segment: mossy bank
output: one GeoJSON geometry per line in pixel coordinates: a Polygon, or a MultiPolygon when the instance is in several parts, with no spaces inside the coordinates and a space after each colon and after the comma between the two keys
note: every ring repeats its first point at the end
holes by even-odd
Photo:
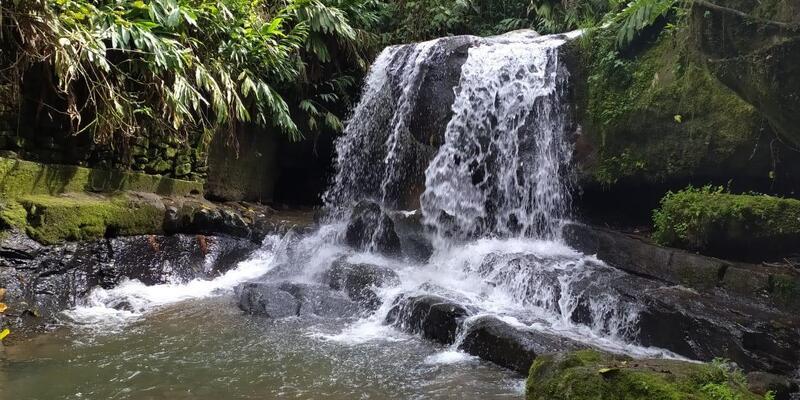
{"type": "Polygon", "coordinates": [[[800,108],[800,98],[783,94],[800,84],[800,75],[791,73],[800,63],[800,57],[784,48],[800,43],[796,20],[783,22],[792,7],[780,0],[756,6],[754,1],[719,1],[721,8],[701,2],[677,9],[637,35],[631,44],[623,48],[618,46],[615,33],[600,29],[591,32],[582,42],[572,45],[576,108],[581,129],[575,146],[582,190],[581,205],[587,215],[608,219],[630,219],[637,224],[648,224],[651,211],[666,192],[688,186],[723,185],[735,192],[755,191],[788,196],[800,192],[800,156],[793,139],[797,125],[788,124],[775,110],[800,108]]]}
{"type": "Polygon", "coordinates": [[[660,400],[755,400],[766,398],[748,391],[743,375],[720,364],[699,364],[670,360],[635,360],[628,357],[608,355],[591,350],[569,353],[560,353],[540,356],[532,365],[526,386],[526,400],[632,400],[637,399],[660,400]]]}
{"type": "Polygon", "coordinates": [[[728,193],[721,187],[706,186],[702,188],[689,188],[676,192],[670,192],[664,198],[659,209],[654,212],[654,239],[662,245],[677,247],[719,256],[755,258],[784,255],[797,249],[797,245],[800,241],[800,200],[753,194],[739,195],[728,193]]]}

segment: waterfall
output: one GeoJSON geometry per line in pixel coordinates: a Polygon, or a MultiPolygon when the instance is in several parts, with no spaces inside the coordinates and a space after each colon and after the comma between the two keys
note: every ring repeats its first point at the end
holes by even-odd
{"type": "Polygon", "coordinates": [[[344,134],[336,143],[337,158],[336,162],[337,172],[330,188],[323,196],[324,203],[333,210],[340,212],[359,200],[370,198],[390,206],[396,206],[399,194],[396,189],[408,171],[409,164],[414,164],[414,153],[409,144],[410,140],[409,124],[428,65],[436,62],[435,53],[442,50],[437,47],[438,39],[413,45],[387,47],[376,59],[366,79],[361,100],[348,120],[344,134]]]}
{"type": "Polygon", "coordinates": [[[421,201],[426,223],[435,227],[441,236],[465,239],[489,235],[504,237],[518,235],[530,237],[555,238],[559,235],[561,221],[567,214],[570,196],[568,180],[563,171],[570,161],[572,149],[567,137],[567,107],[564,97],[568,74],[559,60],[558,46],[564,43],[563,39],[548,37],[508,36],[470,49],[468,59],[463,68],[454,106],[454,116],[447,127],[445,143],[426,172],[426,188],[421,201]]]}

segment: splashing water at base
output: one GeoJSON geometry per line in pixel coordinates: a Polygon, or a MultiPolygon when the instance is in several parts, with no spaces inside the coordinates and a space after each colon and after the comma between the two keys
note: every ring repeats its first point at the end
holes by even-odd
{"type": "Polygon", "coordinates": [[[235,268],[212,280],[196,279],[186,282],[174,282],[149,286],[137,280],[128,280],[111,289],[96,288],[82,301],[82,305],[63,313],[72,323],[97,331],[120,330],[126,323],[141,317],[147,312],[159,307],[193,299],[201,299],[232,291],[239,284],[261,277],[273,267],[275,250],[281,243],[281,238],[276,236],[266,237],[264,245],[251,259],[241,263],[235,268]]]}

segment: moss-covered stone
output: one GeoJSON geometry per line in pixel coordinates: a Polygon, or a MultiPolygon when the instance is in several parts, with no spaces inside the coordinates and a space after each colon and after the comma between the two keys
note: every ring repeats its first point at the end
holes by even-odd
{"type": "Polygon", "coordinates": [[[690,188],[681,191],[668,193],[662,200],[660,208],[654,212],[655,231],[653,237],[660,244],[716,254],[724,255],[728,252],[760,254],[795,250],[800,240],[800,200],[761,195],[733,195],[715,187],[690,188]]]}
{"type": "Polygon", "coordinates": [[[202,183],[185,181],[142,174],[108,170],[93,169],[71,166],[42,164],[34,162],[4,158],[0,157],[0,199],[13,199],[28,195],[45,194],[51,195],[68,192],[104,192],[127,191],[149,192],[164,195],[188,195],[192,193],[202,193],[203,187],[202,183]]]}
{"type": "Polygon", "coordinates": [[[163,232],[164,207],[155,202],[150,202],[125,196],[106,197],[97,195],[77,194],[70,194],[61,196],[33,195],[22,197],[18,201],[25,211],[25,230],[30,237],[44,244],[52,244],[68,241],[80,241],[101,238],[105,236],[125,236],[143,234],[155,234],[163,232]]]}
{"type": "Polygon", "coordinates": [[[9,229],[14,228],[23,230],[27,222],[27,212],[23,206],[17,202],[12,200],[13,201],[6,201],[0,204],[0,228],[5,229],[9,229]]]}
{"type": "Polygon", "coordinates": [[[720,364],[699,364],[670,360],[634,360],[628,357],[603,354],[592,350],[586,350],[570,353],[562,353],[540,356],[532,365],[526,386],[526,400],[637,400],[641,399],[656,400],[753,400],[763,398],[747,391],[742,373],[730,371],[720,364]]]}
{"type": "MultiPolygon", "coordinates": [[[[587,169],[595,181],[611,186],[621,179],[631,178],[646,182],[659,182],[667,180],[683,180],[696,175],[727,175],[728,167],[737,163],[747,164],[749,155],[758,141],[763,118],[754,108],[714,78],[704,66],[695,62],[686,44],[686,32],[663,32],[658,40],[636,56],[621,57],[603,37],[596,38],[591,50],[586,51],[588,70],[587,115],[583,140],[589,142],[596,153],[587,169]]],[[[731,176],[746,170],[740,166],[731,176]]],[[[766,179],[769,171],[759,173],[766,179]]]]}

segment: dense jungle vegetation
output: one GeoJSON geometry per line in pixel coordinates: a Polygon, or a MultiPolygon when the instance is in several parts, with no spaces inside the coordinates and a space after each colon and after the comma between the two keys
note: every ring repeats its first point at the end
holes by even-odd
{"type": "Polygon", "coordinates": [[[250,122],[271,129],[277,129],[294,139],[339,131],[369,63],[385,45],[456,34],[490,35],[527,27],[550,33],[602,25],[612,39],[609,61],[643,29],[683,4],[675,0],[636,0],[630,3],[615,0],[225,0],[8,0],[1,2],[2,66],[4,76],[45,81],[58,102],[42,94],[38,107],[63,116],[73,133],[89,132],[96,142],[126,147],[135,137],[155,132],[179,139],[198,132],[227,134],[232,140],[235,125],[250,122]]]}

